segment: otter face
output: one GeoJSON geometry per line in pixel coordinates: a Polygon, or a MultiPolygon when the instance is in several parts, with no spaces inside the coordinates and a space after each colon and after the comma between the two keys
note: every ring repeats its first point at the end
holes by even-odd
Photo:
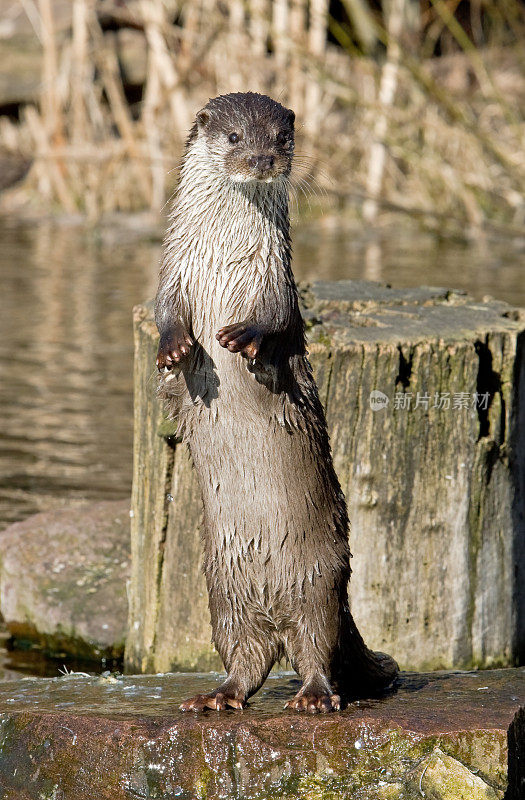
{"type": "Polygon", "coordinates": [[[224,95],[211,100],[198,114],[190,141],[202,138],[214,167],[221,177],[227,176],[232,182],[240,183],[255,182],[271,183],[280,176],[286,176],[290,174],[294,145],[294,112],[266,96],[250,92],[224,95]]]}

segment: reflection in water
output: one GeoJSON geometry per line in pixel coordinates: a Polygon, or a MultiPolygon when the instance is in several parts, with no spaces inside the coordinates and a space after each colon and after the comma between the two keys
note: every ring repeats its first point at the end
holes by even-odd
{"type": "MultiPolygon", "coordinates": [[[[112,236],[111,242],[81,229],[48,226],[17,226],[0,221],[0,262],[3,308],[0,320],[0,526],[62,501],[68,503],[81,498],[112,499],[130,494],[132,431],[132,342],[131,309],[134,304],[152,296],[156,288],[160,243],[143,240],[124,231],[112,236]]],[[[524,258],[517,245],[506,242],[478,246],[440,241],[434,237],[396,229],[369,236],[357,227],[346,229],[329,219],[297,229],[294,238],[294,269],[299,280],[364,278],[386,281],[398,286],[425,284],[466,288],[478,297],[488,294],[525,306],[524,258]]]]}
{"type": "Polygon", "coordinates": [[[426,285],[464,289],[479,299],[488,294],[516,305],[525,306],[525,238],[490,240],[483,238],[469,243],[445,239],[407,227],[392,227],[377,231],[365,231],[357,223],[343,226],[330,216],[316,224],[304,225],[293,235],[294,271],[298,279],[316,280],[364,279],[386,282],[398,287],[426,285]]]}
{"type": "Polygon", "coordinates": [[[52,655],[28,644],[27,648],[21,647],[19,642],[17,650],[13,648],[11,638],[4,626],[0,624],[0,683],[7,680],[19,680],[23,676],[54,677],[70,672],[86,672],[92,674],[100,674],[106,670],[122,670],[122,659],[102,659],[98,661],[89,661],[72,657],[63,653],[56,653],[52,655]]]}
{"type": "Polygon", "coordinates": [[[131,306],[153,293],[156,281],[158,246],[137,242],[106,247],[76,230],[40,226],[36,228],[1,228],[0,268],[2,273],[4,311],[0,318],[1,421],[0,446],[0,519],[6,523],[48,506],[52,498],[71,500],[88,497],[110,499],[128,495],[131,474],[132,356],[131,306]]]}

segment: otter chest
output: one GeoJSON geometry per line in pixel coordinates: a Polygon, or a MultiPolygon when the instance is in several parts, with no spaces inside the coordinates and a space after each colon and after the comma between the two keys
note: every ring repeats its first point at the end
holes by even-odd
{"type": "Polygon", "coordinates": [[[195,337],[204,347],[216,344],[215,335],[218,329],[225,325],[251,318],[256,312],[258,300],[263,295],[276,290],[276,274],[275,263],[270,244],[259,237],[252,240],[244,241],[241,246],[230,245],[223,247],[214,246],[213,240],[208,247],[195,253],[188,266],[187,279],[187,290],[191,305],[192,326],[195,337]]]}

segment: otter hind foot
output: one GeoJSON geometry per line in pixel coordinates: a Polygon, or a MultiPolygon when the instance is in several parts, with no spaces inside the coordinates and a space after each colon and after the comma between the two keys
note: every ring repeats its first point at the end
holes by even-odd
{"type": "Polygon", "coordinates": [[[234,709],[242,710],[246,703],[245,695],[231,686],[227,687],[223,685],[207,694],[199,694],[184,701],[178,708],[182,711],[190,711],[199,712],[209,709],[219,711],[227,710],[227,707],[234,709]]]}
{"type": "Polygon", "coordinates": [[[285,704],[285,709],[289,709],[297,711],[303,711],[314,714],[319,713],[327,713],[333,711],[339,711],[341,707],[341,699],[339,695],[333,694],[326,694],[316,691],[305,691],[301,690],[297,695],[285,704]]]}

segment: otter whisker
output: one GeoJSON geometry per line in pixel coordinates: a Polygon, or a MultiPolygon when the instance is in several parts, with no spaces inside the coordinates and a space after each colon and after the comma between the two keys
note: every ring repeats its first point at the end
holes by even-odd
{"type": "Polygon", "coordinates": [[[328,171],[330,167],[329,164],[318,158],[308,154],[300,155],[294,154],[294,169],[298,168],[300,169],[304,168],[309,170],[308,175],[317,174],[324,178],[329,183],[334,183],[334,182],[328,171]]]}
{"type": "Polygon", "coordinates": [[[310,199],[311,199],[311,194],[307,192],[305,188],[301,183],[297,183],[295,186],[296,189],[302,193],[307,202],[310,213],[312,210],[310,199]]]}
{"type": "Polygon", "coordinates": [[[299,217],[300,212],[299,211],[299,204],[297,192],[295,186],[290,186],[289,189],[290,197],[292,208],[292,215],[295,219],[295,216],[299,217]]]}
{"type": "Polygon", "coordinates": [[[312,166],[308,166],[308,169],[305,173],[303,170],[303,166],[299,161],[296,165],[294,162],[294,168],[293,170],[294,174],[298,174],[302,177],[309,179],[317,180],[317,176],[323,178],[326,182],[331,184],[334,182],[330,176],[326,173],[319,169],[312,166]]]}
{"type": "Polygon", "coordinates": [[[326,187],[322,186],[319,182],[314,176],[311,175],[303,179],[304,182],[309,185],[312,190],[315,194],[319,194],[326,198],[328,194],[326,187]]]}

